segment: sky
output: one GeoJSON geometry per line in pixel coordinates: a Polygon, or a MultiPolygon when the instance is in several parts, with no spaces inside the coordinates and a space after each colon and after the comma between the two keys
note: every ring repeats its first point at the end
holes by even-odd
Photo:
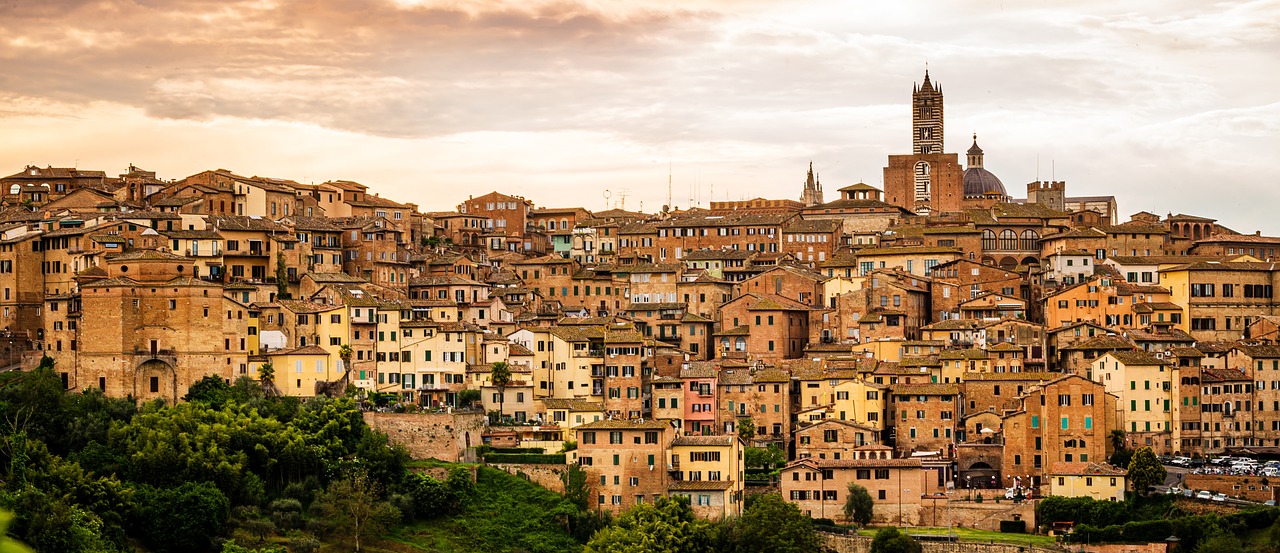
{"type": "Polygon", "coordinates": [[[946,95],[946,150],[963,154],[976,132],[989,168],[1017,198],[1033,180],[1066,180],[1068,195],[1116,195],[1122,219],[1141,210],[1211,216],[1238,232],[1280,234],[1273,210],[1280,202],[1276,163],[1280,140],[1280,0],[1213,2],[1202,0],[1017,1],[959,0],[877,2],[729,0],[634,2],[603,0],[438,1],[418,0],[0,0],[0,174],[18,173],[26,164],[80,167],[121,174],[130,163],[175,180],[210,168],[314,183],[339,178],[361,182],[384,196],[432,210],[451,210],[466,197],[496,190],[532,199],[537,206],[657,211],[669,201],[682,208],[723,199],[798,198],[811,161],[830,201],[840,187],[862,181],[881,188],[886,155],[910,153],[910,93],[927,70],[946,95]]]}

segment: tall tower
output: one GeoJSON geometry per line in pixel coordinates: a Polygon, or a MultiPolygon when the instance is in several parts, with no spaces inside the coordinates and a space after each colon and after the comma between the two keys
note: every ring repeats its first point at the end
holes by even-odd
{"type": "Polygon", "coordinates": [[[820,182],[817,178],[813,170],[812,162],[811,162],[800,200],[806,207],[810,207],[824,203],[820,182]]]}
{"type": "Polygon", "coordinates": [[[943,154],[944,132],[943,94],[940,85],[935,87],[930,78],[926,68],[923,84],[917,86],[913,85],[913,149],[912,154],[943,154]]]}

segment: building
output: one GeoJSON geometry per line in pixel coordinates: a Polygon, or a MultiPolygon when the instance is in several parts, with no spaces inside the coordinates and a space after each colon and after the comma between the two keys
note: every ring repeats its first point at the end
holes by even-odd
{"type": "Polygon", "coordinates": [[[669,494],[673,497],[687,497],[694,512],[699,517],[717,520],[740,516],[743,510],[745,473],[744,442],[736,436],[730,435],[714,436],[678,436],[671,442],[670,455],[672,480],[669,485],[669,494]]]}
{"type": "Polygon", "coordinates": [[[893,458],[889,449],[875,446],[851,450],[848,457],[841,460],[813,458],[797,459],[787,464],[781,471],[780,486],[783,498],[797,506],[800,511],[813,518],[827,518],[844,523],[850,522],[843,516],[843,508],[847,498],[849,483],[855,483],[867,489],[873,501],[873,524],[918,525],[921,521],[921,496],[936,490],[937,486],[931,486],[921,460],[913,458],[893,458]]]}
{"type": "Polygon", "coordinates": [[[678,465],[678,460],[668,457],[675,434],[673,428],[666,421],[614,420],[603,420],[580,425],[574,429],[578,445],[577,454],[578,462],[588,475],[587,481],[596,497],[596,510],[611,512],[616,515],[640,503],[650,503],[668,495],[668,489],[678,465]]]}
{"type": "Polygon", "coordinates": [[[1012,487],[1016,480],[1026,486],[1037,487],[1042,485],[1054,462],[1097,462],[1106,459],[1108,454],[1108,433],[1119,428],[1116,396],[1108,393],[1102,385],[1077,375],[1064,375],[1028,390],[1020,399],[1016,409],[1001,415],[1001,432],[1004,442],[1002,466],[1005,480],[998,487],[1012,487]]]}
{"type": "Polygon", "coordinates": [[[1124,501],[1126,488],[1126,471],[1100,462],[1054,462],[1049,473],[1050,488],[1049,495],[1074,498],[1081,497],[1097,500],[1124,501]]]}

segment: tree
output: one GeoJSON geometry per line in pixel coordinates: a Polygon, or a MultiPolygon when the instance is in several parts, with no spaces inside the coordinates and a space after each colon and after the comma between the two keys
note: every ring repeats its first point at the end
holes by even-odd
{"type": "Polygon", "coordinates": [[[755,425],[753,419],[750,417],[743,417],[738,419],[737,424],[737,430],[738,436],[749,443],[755,437],[755,425]]]}
{"type": "Polygon", "coordinates": [[[198,483],[188,482],[173,488],[155,488],[143,485],[138,491],[135,498],[137,507],[134,517],[143,539],[154,551],[161,552],[200,551],[207,550],[212,538],[221,531],[229,516],[230,503],[226,496],[213,484],[206,482],[198,483]]]}
{"type": "Polygon", "coordinates": [[[287,266],[283,252],[277,252],[276,261],[276,272],[275,276],[277,288],[277,299],[289,299],[290,295],[288,291],[288,279],[287,266]]]}
{"type": "Polygon", "coordinates": [[[782,465],[786,462],[785,452],[776,444],[770,444],[767,448],[751,447],[746,447],[744,456],[747,468],[769,468],[782,465]]]}
{"type": "Polygon", "coordinates": [[[1193,553],[1238,553],[1245,550],[1244,545],[1239,538],[1230,532],[1220,531],[1202,540],[1195,549],[1193,553]]]}
{"type": "Polygon", "coordinates": [[[0,511],[0,553],[33,553],[31,549],[11,538],[7,534],[7,528],[12,517],[11,513],[0,511]]]}
{"type": "Polygon", "coordinates": [[[805,553],[821,550],[818,537],[813,527],[812,519],[801,512],[795,504],[786,501],[778,494],[758,494],[747,505],[741,517],[733,527],[732,538],[736,545],[736,550],[742,553],[805,553]]]}
{"type": "Polygon", "coordinates": [[[461,407],[470,407],[479,402],[480,402],[482,395],[479,390],[471,389],[464,389],[458,393],[457,398],[461,407]]]}
{"type": "Polygon", "coordinates": [[[852,482],[848,484],[848,495],[843,510],[845,517],[861,526],[865,526],[869,524],[872,519],[874,504],[871,496],[866,488],[852,482]]]}
{"type": "Polygon", "coordinates": [[[338,354],[343,365],[342,366],[344,373],[349,372],[351,368],[351,361],[354,351],[349,344],[342,344],[338,350],[338,354]]]}
{"type": "Polygon", "coordinates": [[[637,504],[619,516],[616,524],[598,531],[586,545],[585,553],[697,553],[709,551],[710,523],[695,516],[686,498],[660,498],[654,503],[637,504]]]}
{"type": "Polygon", "coordinates": [[[274,383],[275,374],[274,365],[269,361],[260,365],[258,369],[258,376],[263,385],[266,386],[268,382],[274,383]]]}
{"type": "Polygon", "coordinates": [[[490,376],[492,385],[498,390],[499,404],[499,420],[503,415],[503,405],[505,397],[505,390],[512,382],[512,374],[508,363],[503,361],[499,361],[492,364],[490,376]]]}
{"type": "Polygon", "coordinates": [[[1147,488],[1163,483],[1167,475],[1167,471],[1153,452],[1150,446],[1137,449],[1128,467],[1127,479],[1132,482],[1136,493],[1143,493],[1147,488]]]}
{"type": "Polygon", "coordinates": [[[895,528],[890,527],[879,530],[874,537],[870,549],[870,553],[921,553],[922,548],[918,542],[914,539],[895,528]]]}
{"type": "Polygon", "coordinates": [[[354,539],[355,551],[361,551],[361,537],[379,535],[389,526],[399,521],[400,513],[387,502],[379,500],[380,486],[370,478],[367,472],[357,469],[352,471],[342,478],[331,483],[323,494],[317,498],[313,508],[324,518],[333,523],[338,530],[346,533],[354,539]]]}

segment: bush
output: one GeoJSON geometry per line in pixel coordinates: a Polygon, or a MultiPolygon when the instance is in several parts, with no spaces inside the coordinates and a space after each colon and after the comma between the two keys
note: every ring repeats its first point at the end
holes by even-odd
{"type": "Polygon", "coordinates": [[[552,454],[519,454],[497,453],[491,453],[484,456],[485,462],[490,463],[529,464],[565,464],[566,455],[564,453],[552,454]]]}
{"type": "Polygon", "coordinates": [[[229,515],[230,505],[225,495],[213,483],[205,482],[197,484],[189,482],[175,488],[163,489],[141,486],[136,494],[135,527],[139,529],[142,538],[153,550],[162,553],[170,551],[177,552],[208,549],[213,536],[220,532],[229,515]]]}

